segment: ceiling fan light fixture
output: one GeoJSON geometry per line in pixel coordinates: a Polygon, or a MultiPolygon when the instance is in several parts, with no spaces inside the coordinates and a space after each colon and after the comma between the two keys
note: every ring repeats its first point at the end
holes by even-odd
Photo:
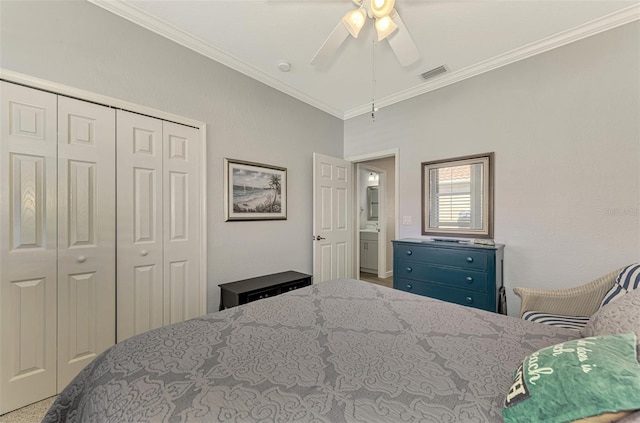
{"type": "Polygon", "coordinates": [[[395,5],[395,0],[371,0],[370,6],[372,14],[377,18],[381,18],[390,14],[393,9],[395,5]]]}
{"type": "Polygon", "coordinates": [[[342,21],[348,31],[354,38],[358,37],[360,31],[364,25],[366,18],[365,11],[361,8],[349,12],[343,17],[342,21]]]}
{"type": "Polygon", "coordinates": [[[386,38],[399,28],[394,21],[388,15],[380,18],[376,19],[375,25],[378,36],[378,41],[381,41],[386,38]]]}
{"type": "Polygon", "coordinates": [[[401,66],[406,67],[418,61],[421,55],[399,14],[394,7],[397,0],[352,0],[358,10],[352,10],[344,15],[311,60],[311,65],[318,67],[327,64],[346,39],[351,35],[356,39],[369,18],[374,19],[378,41],[386,40],[401,66]]]}

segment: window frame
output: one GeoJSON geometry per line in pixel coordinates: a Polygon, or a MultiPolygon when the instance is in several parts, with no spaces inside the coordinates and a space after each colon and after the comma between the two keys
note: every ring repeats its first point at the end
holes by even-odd
{"type": "MultiPolygon", "coordinates": [[[[493,175],[494,171],[494,152],[486,153],[432,161],[422,162],[421,166],[422,176],[422,188],[421,192],[422,200],[422,235],[433,236],[441,236],[471,238],[493,238],[494,216],[494,179],[493,175]],[[431,183],[430,178],[431,170],[473,164],[482,164],[483,183],[482,190],[483,199],[482,204],[482,223],[480,229],[471,229],[470,227],[444,228],[431,226],[430,213],[432,207],[431,194],[431,183]]],[[[469,183],[474,185],[472,177],[469,183]]]]}

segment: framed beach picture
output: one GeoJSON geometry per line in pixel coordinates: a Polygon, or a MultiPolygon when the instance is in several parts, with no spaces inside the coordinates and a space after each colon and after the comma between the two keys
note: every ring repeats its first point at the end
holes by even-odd
{"type": "Polygon", "coordinates": [[[285,220],[287,216],[287,168],[224,158],[225,171],[224,180],[225,192],[224,196],[225,202],[225,221],[268,220],[285,220]]]}

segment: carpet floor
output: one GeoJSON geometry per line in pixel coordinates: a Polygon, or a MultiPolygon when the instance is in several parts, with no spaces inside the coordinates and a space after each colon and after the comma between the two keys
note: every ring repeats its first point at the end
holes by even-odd
{"type": "Polygon", "coordinates": [[[0,416],[0,423],[34,423],[41,422],[47,411],[56,398],[55,396],[49,398],[0,416]]]}

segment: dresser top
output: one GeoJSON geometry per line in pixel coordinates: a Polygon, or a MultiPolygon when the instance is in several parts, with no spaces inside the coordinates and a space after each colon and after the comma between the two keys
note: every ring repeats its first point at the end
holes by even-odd
{"type": "Polygon", "coordinates": [[[503,244],[495,244],[495,246],[491,246],[478,244],[474,244],[472,240],[470,241],[465,240],[457,242],[455,241],[437,241],[432,239],[422,238],[408,238],[404,239],[393,240],[392,242],[412,243],[429,245],[430,246],[446,247],[455,248],[465,248],[491,250],[499,250],[504,249],[505,245],[503,244]]]}

